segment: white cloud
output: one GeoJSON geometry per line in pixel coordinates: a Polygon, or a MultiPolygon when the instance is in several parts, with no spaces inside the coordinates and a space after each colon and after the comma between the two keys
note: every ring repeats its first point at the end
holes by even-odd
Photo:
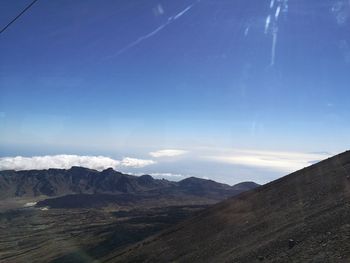
{"type": "Polygon", "coordinates": [[[182,174],[166,173],[150,173],[151,176],[158,177],[172,177],[181,178],[190,177],[188,176],[182,175],[182,174]]]}
{"type": "Polygon", "coordinates": [[[160,179],[166,179],[172,181],[179,181],[191,176],[187,175],[180,174],[174,173],[164,173],[158,172],[160,173],[149,173],[153,178],[160,179]]]}
{"type": "Polygon", "coordinates": [[[189,152],[185,151],[186,150],[167,149],[164,149],[166,150],[161,150],[148,153],[153,157],[157,158],[164,157],[173,157],[183,155],[189,152]]]}
{"type": "Polygon", "coordinates": [[[258,167],[281,171],[286,172],[291,172],[309,166],[315,162],[326,158],[330,156],[330,154],[320,153],[306,153],[292,152],[258,151],[234,150],[223,153],[215,155],[203,156],[203,158],[225,163],[238,165],[258,167]]]}
{"type": "Polygon", "coordinates": [[[140,168],[150,165],[155,164],[156,162],[152,160],[146,160],[133,158],[127,157],[125,159],[124,157],[120,163],[120,165],[125,167],[140,168]]]}
{"type": "Polygon", "coordinates": [[[120,161],[113,159],[109,157],[101,156],[90,156],[68,155],[49,155],[45,156],[41,156],[25,157],[20,156],[14,157],[4,157],[0,158],[0,170],[16,170],[47,169],[51,168],[68,169],[74,166],[79,166],[97,170],[102,170],[111,167],[115,169],[122,167],[129,167],[138,168],[146,166],[155,163],[154,161],[150,160],[146,160],[131,158],[127,157],[120,161]]]}

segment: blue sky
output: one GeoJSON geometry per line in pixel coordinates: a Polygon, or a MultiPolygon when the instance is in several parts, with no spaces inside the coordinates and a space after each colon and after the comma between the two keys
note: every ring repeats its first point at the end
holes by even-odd
{"type": "MultiPolygon", "coordinates": [[[[244,0],[114,1],[110,0],[100,1],[39,1],[0,36],[0,153],[1,157],[63,155],[106,156],[121,161],[125,158],[152,160],[153,164],[142,167],[115,167],[127,172],[207,177],[229,183],[245,180],[267,182],[313,161],[348,149],[350,129],[349,119],[350,45],[349,23],[350,19],[350,1],[244,0]],[[154,157],[149,153],[166,149],[186,151],[182,156],[154,157]],[[290,162],[278,170],[281,152],[289,154],[282,158],[290,162]]],[[[2,0],[0,4],[0,26],[4,25],[20,12],[30,1],[23,0],[2,0]]]]}

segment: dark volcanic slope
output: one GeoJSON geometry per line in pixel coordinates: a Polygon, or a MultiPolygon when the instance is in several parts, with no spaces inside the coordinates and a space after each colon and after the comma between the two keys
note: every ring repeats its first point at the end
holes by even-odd
{"type": "Polygon", "coordinates": [[[148,239],[136,245],[104,259],[108,262],[236,262],[244,263],[262,262],[350,262],[350,152],[346,152],[307,168],[303,169],[271,183],[222,202],[200,213],[196,216],[154,237],[148,239]]]}

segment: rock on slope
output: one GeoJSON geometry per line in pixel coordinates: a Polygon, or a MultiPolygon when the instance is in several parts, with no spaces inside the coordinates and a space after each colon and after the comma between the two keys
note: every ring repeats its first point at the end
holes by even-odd
{"type": "Polygon", "coordinates": [[[179,224],[164,232],[106,258],[102,262],[238,262],[242,263],[265,262],[350,262],[350,152],[348,151],[296,172],[251,191],[243,193],[220,203],[203,211],[196,216],[179,224]]]}

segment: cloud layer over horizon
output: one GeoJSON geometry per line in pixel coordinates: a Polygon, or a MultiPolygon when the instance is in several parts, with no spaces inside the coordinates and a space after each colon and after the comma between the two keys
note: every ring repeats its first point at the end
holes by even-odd
{"type": "Polygon", "coordinates": [[[39,170],[52,168],[67,169],[71,168],[73,166],[79,166],[88,168],[98,170],[100,171],[111,167],[115,169],[124,167],[133,168],[140,168],[157,163],[152,160],[148,160],[126,157],[121,160],[116,160],[109,157],[101,156],[88,156],[70,155],[62,154],[60,155],[49,155],[41,156],[25,157],[21,156],[11,157],[0,157],[0,170],[30,170],[35,169],[39,170]]]}
{"type": "Polygon", "coordinates": [[[247,150],[231,150],[224,153],[208,156],[204,156],[204,158],[215,161],[234,165],[238,165],[264,168],[270,170],[274,170],[284,172],[292,172],[311,165],[326,158],[332,156],[328,153],[309,153],[293,152],[271,151],[247,150]]]}
{"type": "Polygon", "coordinates": [[[188,152],[184,150],[172,149],[163,149],[165,150],[161,150],[148,153],[153,157],[155,158],[168,157],[174,157],[186,154],[188,152]]]}

